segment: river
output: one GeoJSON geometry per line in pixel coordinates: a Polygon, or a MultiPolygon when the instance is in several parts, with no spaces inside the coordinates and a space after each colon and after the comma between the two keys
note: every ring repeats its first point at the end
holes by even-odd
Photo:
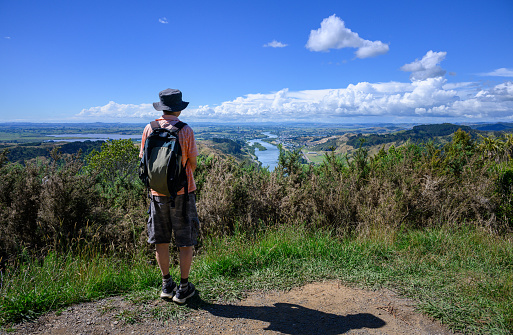
{"type": "MultiPolygon", "coordinates": [[[[255,143],[258,143],[267,149],[262,151],[257,148],[255,151],[258,161],[262,163],[262,167],[268,167],[271,172],[276,168],[278,164],[279,150],[277,146],[268,143],[259,139],[252,139],[254,140],[249,140],[249,144],[252,145],[255,143]]],[[[276,138],[277,136],[270,133],[264,132],[263,134],[271,138],[276,138]]]]}

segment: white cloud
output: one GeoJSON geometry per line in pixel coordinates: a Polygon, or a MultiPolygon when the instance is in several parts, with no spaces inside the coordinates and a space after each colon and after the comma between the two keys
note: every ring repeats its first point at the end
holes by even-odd
{"type": "Polygon", "coordinates": [[[374,83],[362,82],[339,89],[292,91],[285,89],[270,94],[251,94],[228,101],[216,106],[202,106],[189,112],[188,116],[198,121],[207,120],[244,121],[248,122],[267,121],[303,121],[312,119],[335,122],[340,122],[347,118],[356,117],[362,119],[373,117],[390,120],[400,118],[412,121],[416,118],[471,119],[479,119],[484,120],[506,118],[513,114],[513,82],[508,82],[469,96],[469,92],[474,90],[475,83],[454,84],[448,84],[443,76],[407,83],[394,82],[382,83],[374,83]]]}
{"type": "MultiPolygon", "coordinates": [[[[207,105],[196,108],[187,108],[182,115],[185,119],[193,121],[240,121],[245,122],[280,121],[306,121],[313,120],[333,122],[342,122],[348,118],[366,119],[373,117],[390,120],[399,118],[413,122],[416,118],[451,118],[488,120],[506,118],[513,115],[513,81],[500,84],[488,89],[480,89],[478,93],[470,94],[475,88],[476,83],[448,84],[443,76],[406,83],[397,82],[375,83],[361,82],[357,84],[350,84],[345,88],[335,89],[292,91],[286,88],[277,92],[250,94],[216,105],[207,105]]],[[[132,105],[128,104],[119,104],[111,101],[107,105],[85,109],[77,117],[114,118],[131,118],[150,119],[160,116],[160,112],[154,110],[151,104],[132,105]]]]}
{"type": "Polygon", "coordinates": [[[273,40],[273,41],[263,45],[263,47],[282,48],[288,46],[287,44],[284,44],[275,40],[273,40]]]}
{"type": "Polygon", "coordinates": [[[443,61],[447,53],[445,52],[434,52],[430,50],[426,54],[421,60],[416,59],[414,62],[404,65],[400,68],[402,71],[411,72],[410,78],[412,81],[423,80],[430,78],[434,78],[444,76],[446,72],[445,70],[441,68],[438,64],[443,61]]]}
{"type": "Polygon", "coordinates": [[[161,17],[163,18],[159,18],[159,22],[163,24],[168,24],[168,21],[166,17],[161,17]]]}
{"type": "Polygon", "coordinates": [[[389,50],[389,45],[379,41],[372,41],[363,39],[356,33],[345,27],[345,23],[334,14],[321,22],[321,28],[315,30],[311,30],[306,46],[310,51],[328,51],[331,49],[354,48],[358,49],[355,53],[357,58],[366,58],[373,57],[387,53],[389,50]]]}
{"type": "Polygon", "coordinates": [[[495,86],[489,89],[481,90],[475,95],[482,100],[493,101],[513,101],[513,82],[509,81],[495,86]]]}
{"type": "Polygon", "coordinates": [[[365,40],[362,47],[358,48],[356,52],[356,56],[361,59],[366,58],[373,57],[387,53],[389,50],[389,45],[385,44],[380,41],[369,41],[365,40]]]}
{"type": "Polygon", "coordinates": [[[490,72],[486,73],[482,73],[479,75],[486,76],[492,76],[509,77],[513,77],[513,69],[501,68],[500,68],[490,72]]]}
{"type": "Polygon", "coordinates": [[[80,113],[75,116],[80,117],[89,117],[112,118],[134,118],[157,117],[161,115],[161,113],[156,111],[151,104],[142,104],[138,105],[130,104],[119,104],[113,101],[111,101],[104,106],[92,107],[88,109],[83,109],[80,113]]]}
{"type": "Polygon", "coordinates": [[[11,37],[9,36],[5,36],[4,39],[11,39],[11,37]]]}
{"type": "Polygon", "coordinates": [[[448,83],[443,86],[443,88],[449,90],[456,89],[467,88],[470,86],[471,86],[476,84],[473,82],[461,82],[459,83],[448,83]]]}
{"type": "MultiPolygon", "coordinates": [[[[286,88],[276,92],[250,94],[216,105],[206,105],[195,108],[191,106],[184,111],[183,118],[190,121],[245,122],[321,121],[337,123],[348,120],[355,121],[384,120],[391,121],[398,120],[411,122],[420,120],[437,122],[451,120],[477,120],[486,121],[513,118],[513,81],[509,81],[487,88],[483,87],[477,82],[448,83],[439,65],[446,53],[435,53],[430,51],[422,59],[406,65],[402,69],[411,72],[415,80],[408,82],[386,82],[376,83],[362,82],[334,89],[292,91],[286,88]]],[[[114,118],[129,118],[150,119],[160,116],[160,112],[154,110],[152,104],[119,104],[111,101],[106,105],[82,110],[76,117],[101,119],[114,118]]]]}

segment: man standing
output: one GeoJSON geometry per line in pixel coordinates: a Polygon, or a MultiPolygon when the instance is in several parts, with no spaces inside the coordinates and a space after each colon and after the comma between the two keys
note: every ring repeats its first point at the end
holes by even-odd
{"type": "MultiPolygon", "coordinates": [[[[151,198],[150,213],[147,226],[148,230],[148,242],[156,246],[156,258],[163,277],[162,291],[160,295],[163,298],[171,298],[178,303],[183,303],[195,294],[194,284],[187,282],[192,262],[193,248],[197,243],[199,228],[199,222],[197,214],[195,194],[196,186],[193,174],[196,168],[198,152],[192,129],[187,125],[178,132],[178,138],[182,151],[182,162],[186,169],[188,188],[188,196],[183,189],[179,191],[173,205],[172,199],[151,189],[151,198]],[[179,248],[179,258],[181,278],[179,288],[171,277],[169,271],[170,258],[169,247],[173,230],[176,244],[179,248]],[[183,212],[185,207],[187,214],[183,212]]],[[[182,92],[175,89],[166,89],[159,93],[160,101],[152,104],[157,111],[163,111],[162,117],[156,120],[161,128],[171,128],[179,121],[178,117],[189,103],[182,100],[182,92]]],[[[148,123],[143,132],[141,146],[140,157],[143,156],[145,141],[152,131],[152,127],[148,123]]]]}

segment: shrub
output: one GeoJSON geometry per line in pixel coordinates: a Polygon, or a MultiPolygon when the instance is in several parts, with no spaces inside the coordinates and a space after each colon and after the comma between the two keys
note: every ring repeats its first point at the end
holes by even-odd
{"type": "Polygon", "coordinates": [[[82,172],[83,163],[78,155],[68,155],[64,156],[55,156],[48,166],[47,174],[40,179],[39,202],[39,207],[37,214],[38,223],[44,235],[42,239],[47,245],[52,245],[54,250],[66,250],[73,242],[78,240],[83,233],[84,228],[88,226],[89,222],[94,221],[94,208],[97,201],[94,190],[95,180],[91,175],[82,172]]]}
{"type": "Polygon", "coordinates": [[[198,205],[201,215],[200,219],[207,234],[230,234],[237,225],[251,231],[267,225],[286,223],[306,225],[312,227],[324,227],[337,231],[369,231],[374,227],[390,229],[452,225],[461,225],[472,222],[497,232],[505,229],[511,216],[509,187],[511,174],[505,173],[498,183],[504,185],[502,193],[497,192],[497,176],[494,160],[484,159],[468,133],[459,130],[453,137],[453,141],[444,147],[437,147],[431,142],[423,145],[408,143],[398,148],[381,149],[375,156],[370,157],[366,148],[361,146],[351,161],[337,156],[333,152],[325,155],[325,162],[315,167],[302,164],[299,151],[281,151],[278,168],[272,173],[236,164],[232,161],[216,160],[208,171],[201,172],[205,177],[201,192],[201,201],[198,205]]]}
{"type": "MultiPolygon", "coordinates": [[[[315,166],[303,164],[300,151],[280,151],[279,167],[272,172],[254,165],[217,157],[199,157],[196,174],[198,210],[203,236],[232,234],[235,230],[242,230],[250,234],[269,227],[284,224],[300,225],[315,229],[322,227],[337,233],[356,232],[366,234],[376,229],[396,231],[400,229],[472,224],[482,226],[493,232],[511,231],[513,216],[513,169],[503,153],[499,161],[463,132],[456,132],[451,143],[441,147],[430,143],[424,144],[407,143],[399,147],[382,148],[374,157],[361,145],[352,160],[328,152],[322,164],[315,166]]],[[[89,154],[85,168],[79,157],[53,153],[52,158],[29,161],[25,166],[9,163],[0,155],[0,236],[0,256],[21,254],[23,250],[63,250],[73,245],[85,245],[127,254],[150,247],[146,242],[145,228],[148,202],[144,188],[136,176],[137,150],[130,141],[113,141],[106,144],[101,151],[89,154]]]]}
{"type": "Polygon", "coordinates": [[[95,197],[93,192],[94,180],[90,176],[80,173],[82,162],[78,155],[71,155],[62,156],[54,149],[51,160],[44,158],[27,161],[25,166],[17,164],[7,164],[3,166],[1,172],[4,177],[0,181],[0,189],[2,193],[0,200],[1,237],[4,256],[18,253],[25,249],[37,252],[53,248],[59,250],[65,250],[79,234],[82,229],[93,217],[93,205],[95,197]]]}
{"type": "Polygon", "coordinates": [[[255,166],[244,163],[239,164],[231,160],[223,160],[215,157],[210,163],[210,169],[205,174],[205,178],[201,185],[201,192],[199,192],[198,211],[204,234],[210,234],[219,235],[232,233],[235,228],[252,231],[257,228],[263,223],[267,224],[276,220],[279,202],[273,202],[275,196],[280,190],[276,175],[260,170],[255,166]]]}
{"type": "Polygon", "coordinates": [[[121,207],[127,210],[134,202],[140,202],[144,192],[144,186],[138,177],[139,151],[132,141],[128,139],[106,141],[103,143],[100,151],[93,150],[86,158],[86,162],[85,171],[96,177],[96,185],[97,191],[105,201],[107,206],[121,207]]]}

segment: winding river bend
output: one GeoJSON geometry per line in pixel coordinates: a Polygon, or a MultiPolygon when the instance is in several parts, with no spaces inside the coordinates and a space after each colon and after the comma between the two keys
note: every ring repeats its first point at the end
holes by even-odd
{"type": "MultiPolygon", "coordinates": [[[[262,163],[262,167],[268,167],[270,171],[274,170],[278,164],[279,150],[277,146],[268,143],[259,139],[254,139],[249,141],[249,145],[253,145],[254,143],[258,143],[267,149],[262,151],[258,149],[254,150],[257,157],[258,161],[262,163]]],[[[269,138],[276,138],[277,136],[267,132],[262,133],[269,138]]]]}

